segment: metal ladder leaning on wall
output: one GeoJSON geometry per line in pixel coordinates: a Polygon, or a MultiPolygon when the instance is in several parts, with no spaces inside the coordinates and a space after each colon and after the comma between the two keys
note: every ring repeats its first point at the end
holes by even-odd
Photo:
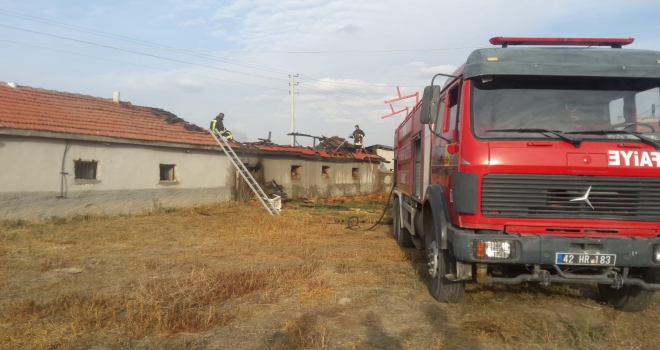
{"type": "Polygon", "coordinates": [[[238,157],[225,138],[221,136],[219,137],[212,132],[211,134],[225,154],[227,155],[234,166],[238,171],[260,201],[266,210],[271,215],[280,214],[280,209],[277,208],[272,201],[266,194],[243,163],[238,157]]]}

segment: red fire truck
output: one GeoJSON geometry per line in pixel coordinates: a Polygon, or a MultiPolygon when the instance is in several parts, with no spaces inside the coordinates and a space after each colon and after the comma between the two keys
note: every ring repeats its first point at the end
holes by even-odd
{"type": "Polygon", "coordinates": [[[439,301],[457,302],[463,297],[466,281],[489,285],[537,282],[545,286],[555,283],[596,284],[603,299],[618,310],[639,311],[649,307],[660,283],[660,110],[660,52],[622,49],[634,39],[592,38],[537,38],[497,37],[489,41],[497,47],[475,50],[453,75],[437,74],[448,77],[443,87],[432,84],[425,88],[423,98],[395,131],[396,185],[394,192],[394,237],[400,246],[425,248],[428,256],[430,293],[439,301]]]}

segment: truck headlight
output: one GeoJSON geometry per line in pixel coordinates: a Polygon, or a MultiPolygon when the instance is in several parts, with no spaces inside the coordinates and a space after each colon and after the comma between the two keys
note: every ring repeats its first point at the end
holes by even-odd
{"type": "Polygon", "coordinates": [[[654,260],[656,263],[660,263],[660,244],[656,244],[654,248],[654,260]]]}
{"type": "Polygon", "coordinates": [[[504,260],[513,258],[515,255],[515,245],[513,241],[505,240],[475,240],[473,242],[474,254],[475,258],[489,260],[504,260]]]}

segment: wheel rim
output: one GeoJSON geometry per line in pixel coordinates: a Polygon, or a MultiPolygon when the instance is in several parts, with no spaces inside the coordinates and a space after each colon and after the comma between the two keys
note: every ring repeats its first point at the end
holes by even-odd
{"type": "Polygon", "coordinates": [[[433,278],[437,278],[438,274],[438,261],[439,251],[437,247],[436,241],[432,241],[428,248],[428,257],[429,275],[433,278]]]}

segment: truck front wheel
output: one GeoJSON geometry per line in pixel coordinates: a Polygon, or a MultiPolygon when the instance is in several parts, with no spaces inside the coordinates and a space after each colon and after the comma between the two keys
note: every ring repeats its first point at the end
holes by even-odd
{"type": "Polygon", "coordinates": [[[399,199],[397,196],[394,201],[394,205],[393,210],[394,214],[393,223],[393,234],[394,238],[397,242],[400,247],[406,248],[415,247],[411,235],[407,228],[401,226],[401,212],[399,204],[399,199]]]}
{"type": "Polygon", "coordinates": [[[425,236],[425,240],[430,279],[429,284],[429,292],[436,300],[454,303],[458,302],[462,299],[465,289],[465,282],[451,281],[445,276],[451,272],[451,266],[455,263],[455,259],[450,249],[440,249],[437,231],[439,230],[433,225],[433,232],[428,232],[425,236]]]}
{"type": "MultiPolygon", "coordinates": [[[[617,310],[628,312],[636,312],[645,310],[652,304],[656,293],[656,291],[643,290],[639,286],[625,285],[620,289],[617,290],[608,285],[597,285],[602,299],[607,303],[617,310]]],[[[649,268],[644,270],[643,275],[643,279],[648,283],[656,283],[660,282],[660,269],[653,269],[649,268]]]]}

